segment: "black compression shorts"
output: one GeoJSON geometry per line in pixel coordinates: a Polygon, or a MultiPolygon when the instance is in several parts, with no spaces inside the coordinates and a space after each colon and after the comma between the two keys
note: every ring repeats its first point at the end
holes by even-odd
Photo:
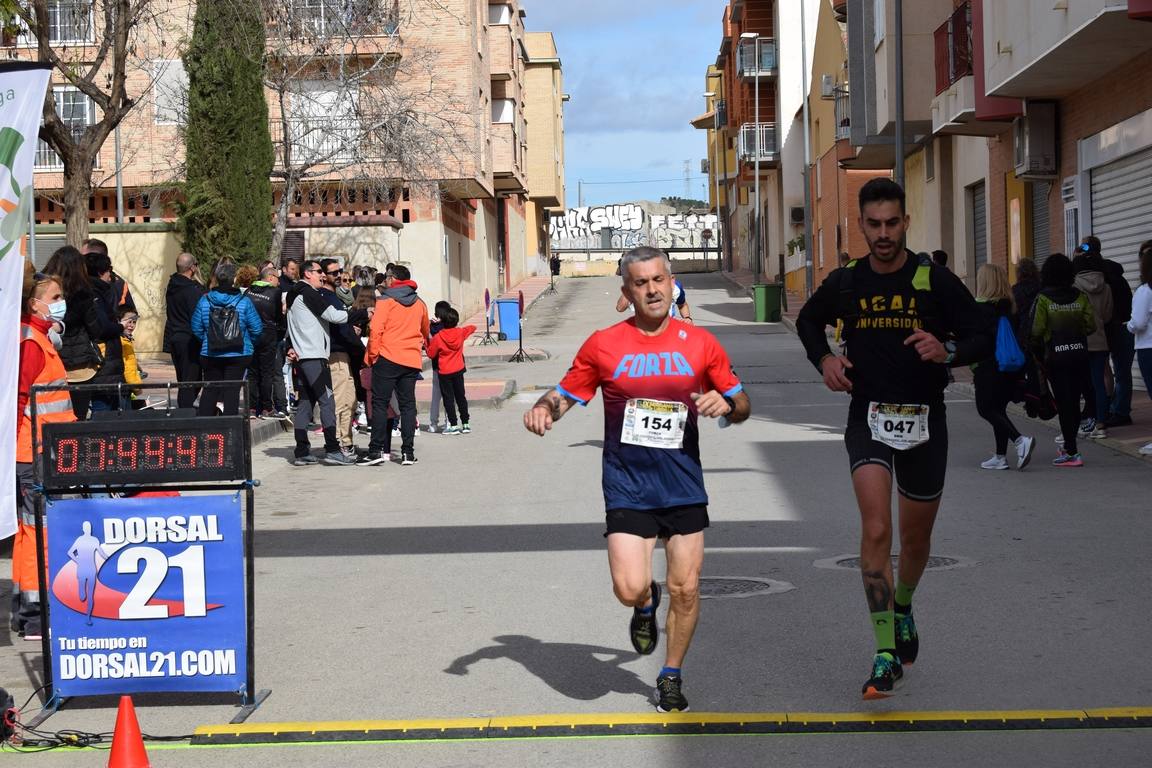
{"type": "Polygon", "coordinates": [[[706,506],[698,505],[651,510],[611,509],[606,512],[606,536],[613,533],[626,533],[646,538],[657,538],[666,539],[674,535],[686,535],[702,531],[710,525],[706,506]]]}
{"type": "Polygon", "coordinates": [[[866,464],[877,464],[885,467],[894,477],[898,493],[914,501],[931,501],[940,498],[943,492],[947,465],[948,437],[944,403],[930,405],[928,423],[929,441],[908,450],[898,450],[873,439],[867,420],[867,402],[852,400],[845,435],[845,442],[852,472],[866,464]]]}

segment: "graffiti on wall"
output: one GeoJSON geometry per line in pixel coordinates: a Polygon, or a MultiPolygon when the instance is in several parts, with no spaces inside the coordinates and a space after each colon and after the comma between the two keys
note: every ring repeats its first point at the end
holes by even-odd
{"type": "Polygon", "coordinates": [[[549,227],[551,246],[554,251],[573,250],[608,250],[617,251],[645,245],[663,248],[697,248],[703,246],[702,233],[706,230],[716,231],[717,217],[712,214],[674,214],[652,213],[637,204],[627,204],[571,208],[551,216],[549,227]]]}

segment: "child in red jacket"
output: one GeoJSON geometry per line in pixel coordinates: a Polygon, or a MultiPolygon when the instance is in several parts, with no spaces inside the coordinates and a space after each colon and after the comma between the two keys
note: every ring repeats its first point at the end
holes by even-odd
{"type": "Polygon", "coordinates": [[[463,349],[464,343],[477,329],[472,325],[458,327],[459,317],[458,311],[448,306],[442,313],[443,329],[433,337],[427,348],[427,355],[437,366],[444,406],[449,423],[443,434],[470,433],[468,402],[465,393],[464,374],[466,370],[463,349]],[[461,425],[457,421],[457,407],[459,411],[461,425]]]}

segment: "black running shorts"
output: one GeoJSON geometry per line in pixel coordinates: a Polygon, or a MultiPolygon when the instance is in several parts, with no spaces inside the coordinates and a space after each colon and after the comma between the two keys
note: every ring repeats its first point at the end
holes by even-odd
{"type": "Polygon", "coordinates": [[[666,539],[674,535],[686,535],[699,532],[709,527],[709,519],[706,505],[698,505],[651,510],[611,509],[606,512],[606,536],[613,533],[625,533],[647,538],[657,538],[666,539]]]}
{"type": "Polygon", "coordinates": [[[894,477],[899,494],[915,501],[931,501],[940,498],[943,492],[946,472],[948,447],[947,426],[944,403],[931,405],[929,412],[929,438],[927,442],[907,450],[898,450],[873,439],[867,421],[867,402],[852,400],[845,435],[845,442],[852,472],[865,464],[877,464],[885,467],[894,477]]]}

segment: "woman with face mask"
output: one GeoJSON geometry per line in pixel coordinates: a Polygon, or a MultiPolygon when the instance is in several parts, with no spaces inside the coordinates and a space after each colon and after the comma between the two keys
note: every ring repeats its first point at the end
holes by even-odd
{"type": "Polygon", "coordinates": [[[35,272],[29,262],[25,267],[21,313],[18,384],[18,415],[16,452],[17,502],[18,529],[13,542],[13,627],[28,640],[40,640],[41,630],[34,509],[32,496],[34,455],[32,435],[32,417],[35,412],[38,429],[46,423],[75,421],[72,404],[67,390],[38,392],[33,406],[31,392],[32,386],[48,384],[61,385],[67,383],[67,374],[59,353],[49,336],[50,330],[65,315],[66,305],[59,278],[35,272]]]}

